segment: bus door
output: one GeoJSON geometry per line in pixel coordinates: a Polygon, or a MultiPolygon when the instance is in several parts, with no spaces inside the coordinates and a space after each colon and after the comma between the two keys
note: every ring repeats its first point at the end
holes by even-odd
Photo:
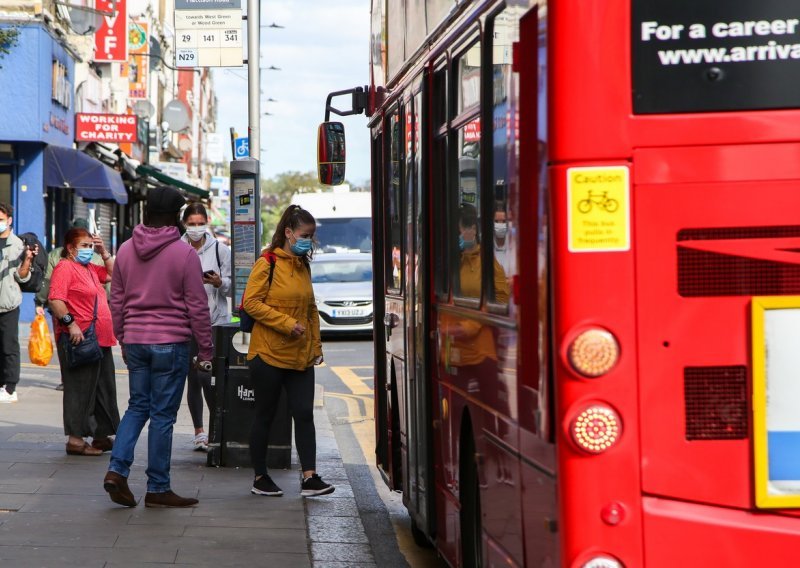
{"type": "Polygon", "coordinates": [[[379,415],[378,419],[385,424],[385,456],[379,466],[386,477],[391,488],[397,490],[403,490],[403,470],[401,446],[405,446],[405,425],[403,387],[405,383],[406,369],[405,346],[406,314],[404,290],[406,277],[407,247],[405,242],[407,201],[404,197],[404,131],[403,108],[397,105],[387,115],[385,125],[386,158],[383,179],[385,184],[384,191],[384,245],[381,252],[384,256],[385,304],[383,321],[386,369],[384,406],[378,409],[379,415]]]}
{"type": "Polygon", "coordinates": [[[407,479],[404,483],[404,502],[411,514],[415,530],[419,528],[426,534],[432,534],[431,530],[433,498],[431,493],[433,485],[431,434],[431,389],[429,359],[430,333],[428,308],[430,295],[429,258],[427,252],[429,216],[423,164],[423,105],[422,74],[413,82],[412,95],[405,106],[406,190],[409,217],[407,225],[406,246],[408,262],[405,284],[407,334],[406,359],[407,367],[406,400],[408,439],[416,441],[405,449],[407,479]]]}

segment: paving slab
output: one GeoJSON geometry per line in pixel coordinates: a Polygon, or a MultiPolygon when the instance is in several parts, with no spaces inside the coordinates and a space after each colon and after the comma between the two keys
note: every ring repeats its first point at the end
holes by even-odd
{"type": "MultiPolygon", "coordinates": [[[[295,453],[291,470],[270,470],[270,475],[284,491],[284,497],[270,498],[251,495],[252,471],[248,468],[208,468],[205,453],[193,451],[193,428],[186,404],[182,405],[175,427],[171,471],[173,488],[179,495],[199,497],[200,505],[187,509],[145,509],[147,453],[147,427],[142,431],[128,483],[139,503],[135,508],[120,507],[109,500],[101,485],[109,462],[109,453],[96,457],[70,456],[65,453],[62,417],[62,393],[54,389],[60,380],[57,365],[37,369],[28,364],[24,348],[19,404],[0,405],[0,566],[17,568],[38,567],[122,568],[150,566],[279,566],[287,568],[336,568],[340,566],[375,566],[335,437],[322,402],[325,398],[319,386],[315,406],[318,443],[318,472],[337,487],[332,495],[304,499],[300,495],[300,474],[295,453]]],[[[118,404],[122,415],[127,404],[127,374],[116,349],[118,404]]]]}

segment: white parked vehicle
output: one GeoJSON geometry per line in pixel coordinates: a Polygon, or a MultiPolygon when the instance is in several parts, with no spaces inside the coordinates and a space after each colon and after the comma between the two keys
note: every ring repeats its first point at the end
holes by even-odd
{"type": "Polygon", "coordinates": [[[351,192],[347,186],[339,186],[330,191],[314,193],[295,193],[290,203],[299,205],[310,212],[315,217],[317,224],[315,239],[318,244],[317,252],[327,253],[334,252],[372,252],[371,229],[371,194],[367,192],[351,192]]]}
{"type": "Polygon", "coordinates": [[[335,333],[362,334],[372,334],[373,328],[372,271],[372,259],[370,254],[360,253],[332,253],[315,256],[311,264],[311,272],[317,307],[320,317],[320,328],[323,336],[335,333]]]}

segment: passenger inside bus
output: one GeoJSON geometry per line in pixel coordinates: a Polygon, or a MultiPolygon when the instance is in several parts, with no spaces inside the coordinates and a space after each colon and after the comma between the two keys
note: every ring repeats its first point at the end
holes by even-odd
{"type": "MultiPolygon", "coordinates": [[[[494,335],[492,327],[483,325],[476,319],[457,316],[443,315],[443,328],[449,342],[449,348],[442,351],[446,367],[496,366],[497,360],[494,335]]],[[[481,298],[481,249],[479,237],[477,208],[470,204],[463,204],[459,207],[458,266],[455,282],[459,298],[481,298]]],[[[509,287],[504,270],[493,256],[495,298],[498,303],[508,303],[509,287]]]]}

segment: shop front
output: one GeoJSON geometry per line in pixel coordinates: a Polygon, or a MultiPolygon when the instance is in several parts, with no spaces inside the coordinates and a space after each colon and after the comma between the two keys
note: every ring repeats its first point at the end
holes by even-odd
{"type": "MultiPolygon", "coordinates": [[[[75,134],[75,63],[78,58],[66,42],[40,22],[19,22],[7,25],[18,29],[18,38],[7,56],[0,60],[0,85],[13,85],[13,88],[0,88],[0,201],[10,203],[14,208],[14,232],[34,232],[49,250],[58,245],[76,211],[76,204],[85,203],[97,212],[99,205],[101,222],[110,223],[118,207],[128,202],[128,197],[119,172],[74,148],[75,134]]],[[[25,297],[21,311],[21,321],[30,321],[34,314],[33,298],[25,297]]]]}

